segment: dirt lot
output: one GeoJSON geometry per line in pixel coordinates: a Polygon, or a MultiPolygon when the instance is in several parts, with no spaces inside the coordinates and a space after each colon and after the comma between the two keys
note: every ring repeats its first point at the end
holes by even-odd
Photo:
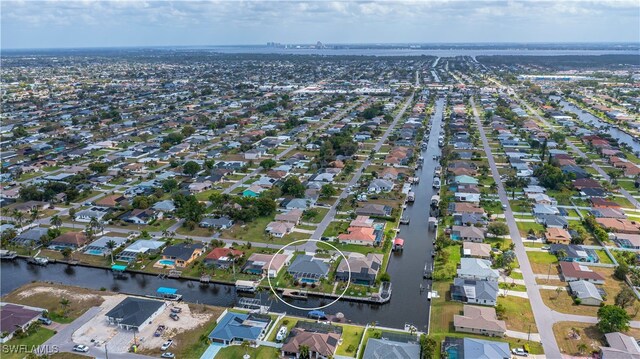
{"type": "MultiPolygon", "coordinates": [[[[212,320],[215,312],[211,310],[202,312],[198,310],[199,306],[192,306],[197,309],[193,312],[191,306],[185,303],[167,302],[165,309],[140,331],[136,336],[140,351],[147,352],[159,351],[160,346],[168,339],[172,339],[179,334],[202,326],[212,320]],[[169,317],[171,307],[178,307],[182,310],[179,314],[180,319],[176,322],[169,317]],[[157,327],[162,324],[167,328],[160,337],[155,337],[154,333],[157,327]]],[[[124,299],[126,295],[114,295],[106,298],[101,306],[101,310],[99,314],[76,331],[73,335],[74,342],[91,346],[91,340],[101,343],[107,342],[111,352],[125,353],[133,343],[133,332],[120,329],[109,325],[104,315],[124,299]]]]}
{"type": "Polygon", "coordinates": [[[22,304],[37,307],[44,308],[49,311],[51,319],[58,322],[67,323],[78,317],[91,307],[98,306],[102,304],[105,298],[109,297],[111,293],[93,291],[88,289],[42,282],[35,282],[23,286],[8,294],[2,298],[3,301],[22,304]],[[61,299],[66,299],[70,302],[64,314],[61,299]]]}

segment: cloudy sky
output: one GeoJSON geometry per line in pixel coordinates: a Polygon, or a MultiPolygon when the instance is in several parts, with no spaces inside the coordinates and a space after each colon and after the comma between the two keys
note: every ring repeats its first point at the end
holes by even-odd
{"type": "Polygon", "coordinates": [[[286,43],[380,43],[403,42],[437,43],[450,42],[640,42],[640,0],[580,1],[576,0],[536,1],[457,1],[453,0],[391,1],[142,1],[23,1],[1,0],[1,47],[6,48],[105,47],[112,46],[201,45],[262,44],[271,41],[286,43]]]}

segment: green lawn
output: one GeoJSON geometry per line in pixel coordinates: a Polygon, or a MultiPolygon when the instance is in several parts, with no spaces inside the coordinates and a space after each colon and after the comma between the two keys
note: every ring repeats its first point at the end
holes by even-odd
{"type": "Polygon", "coordinates": [[[215,358],[218,359],[242,359],[246,352],[248,353],[252,359],[268,359],[277,358],[279,355],[279,350],[275,348],[264,346],[260,346],[257,348],[249,348],[245,351],[242,347],[237,345],[233,345],[224,348],[219,351],[215,358]]]}
{"type": "Polygon", "coordinates": [[[337,237],[340,233],[345,233],[349,226],[349,222],[345,221],[334,221],[330,222],[323,234],[324,237],[337,237]]]}
{"type": "Polygon", "coordinates": [[[343,341],[341,345],[337,348],[336,355],[346,356],[351,357],[355,357],[358,346],[361,339],[364,331],[363,327],[352,326],[348,325],[344,325],[343,327],[342,339],[343,341]]]}
{"type": "Polygon", "coordinates": [[[56,331],[41,327],[36,324],[28,333],[28,335],[22,338],[17,338],[15,337],[2,345],[2,359],[22,359],[26,354],[30,352],[33,347],[41,345],[54,335],[56,331]],[[19,349],[26,348],[21,353],[11,353],[5,350],[5,348],[21,348],[19,349]]]}
{"type": "Polygon", "coordinates": [[[538,223],[534,222],[517,222],[517,226],[520,231],[522,235],[526,235],[531,229],[537,233],[545,231],[544,230],[544,226],[538,223]]]}
{"type": "Polygon", "coordinates": [[[461,246],[456,244],[445,248],[442,250],[443,254],[441,256],[440,254],[436,256],[435,269],[434,267],[433,279],[437,281],[449,280],[455,277],[456,273],[457,265],[459,264],[461,256],[461,246]]]}
{"type": "Polygon", "coordinates": [[[600,260],[600,263],[607,264],[613,264],[613,262],[604,250],[600,249],[599,250],[595,250],[600,260]]]}
{"type": "MultiPolygon", "coordinates": [[[[557,258],[553,255],[547,252],[538,252],[528,251],[527,254],[528,258],[534,273],[543,274],[547,274],[550,270],[550,266],[554,266],[558,264],[557,258]]],[[[552,270],[551,270],[552,274],[556,273],[552,270]]]]}

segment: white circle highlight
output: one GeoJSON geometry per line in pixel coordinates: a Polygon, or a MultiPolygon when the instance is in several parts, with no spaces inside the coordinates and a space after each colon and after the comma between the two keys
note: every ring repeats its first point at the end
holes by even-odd
{"type": "Polygon", "coordinates": [[[350,285],[351,275],[351,269],[347,258],[343,252],[338,249],[333,245],[327,242],[313,239],[304,239],[302,240],[297,240],[287,244],[279,249],[272,258],[269,262],[267,269],[267,277],[269,286],[271,290],[278,300],[286,305],[295,309],[306,311],[310,311],[322,309],[326,308],[334,304],[342,298],[346,293],[350,285]],[[329,303],[325,305],[317,307],[300,307],[287,302],[279,295],[273,286],[270,279],[269,273],[273,260],[277,254],[281,253],[289,246],[298,244],[298,243],[314,242],[326,244],[332,248],[336,251],[343,257],[347,264],[348,270],[348,276],[347,285],[343,291],[336,299],[329,303]]]}

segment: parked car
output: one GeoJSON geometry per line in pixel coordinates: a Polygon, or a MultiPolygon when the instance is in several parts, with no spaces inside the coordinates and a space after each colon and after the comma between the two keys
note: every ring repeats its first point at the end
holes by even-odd
{"type": "Polygon", "coordinates": [[[516,348],[512,349],[512,354],[519,356],[527,357],[528,355],[528,353],[522,348],[516,348]]]}
{"type": "Polygon", "coordinates": [[[171,316],[169,317],[175,321],[178,321],[180,318],[176,313],[172,313],[168,316],[171,316]]]}
{"type": "Polygon", "coordinates": [[[46,325],[51,325],[52,323],[52,321],[48,318],[41,317],[37,319],[39,320],[38,321],[43,324],[46,325]]]}
{"type": "Polygon", "coordinates": [[[81,352],[85,353],[89,351],[89,347],[85,345],[80,345],[80,344],[78,345],[74,345],[73,350],[73,351],[77,352],[81,352]]]}
{"type": "Polygon", "coordinates": [[[155,338],[156,337],[160,337],[166,328],[164,325],[159,325],[154,333],[155,338]]]}
{"type": "Polygon", "coordinates": [[[164,352],[163,354],[162,352],[161,358],[175,358],[175,355],[173,353],[169,352],[164,352]]]}
{"type": "Polygon", "coordinates": [[[542,246],[541,249],[544,250],[550,250],[550,246],[546,245],[544,246],[542,246]]]}
{"type": "Polygon", "coordinates": [[[173,340],[170,340],[166,341],[166,342],[162,344],[161,349],[163,351],[165,351],[173,344],[173,340]]]}
{"type": "Polygon", "coordinates": [[[287,328],[286,326],[282,326],[279,330],[276,336],[276,342],[280,343],[281,342],[286,338],[287,332],[287,328]]]}
{"type": "Polygon", "coordinates": [[[172,307],[171,309],[171,313],[181,313],[182,309],[181,307],[172,307]]]}

